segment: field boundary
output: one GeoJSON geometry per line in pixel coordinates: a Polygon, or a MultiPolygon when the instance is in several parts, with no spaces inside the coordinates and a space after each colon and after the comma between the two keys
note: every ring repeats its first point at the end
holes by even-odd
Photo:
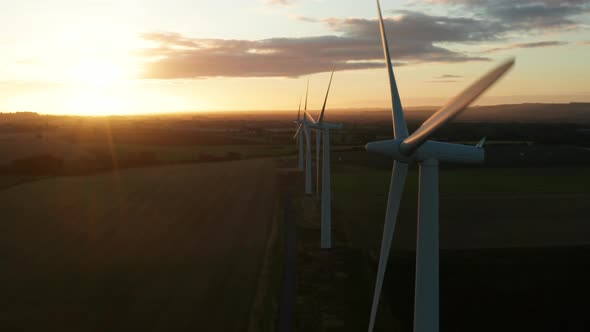
{"type": "MultiPolygon", "coordinates": [[[[47,179],[52,178],[52,176],[21,176],[24,178],[13,181],[15,182],[2,183],[2,181],[0,181],[0,191],[10,189],[10,188],[25,184],[27,183],[39,181],[47,179]]],[[[9,177],[8,175],[7,178],[9,177]]]]}
{"type": "Polygon", "coordinates": [[[267,243],[264,260],[259,275],[256,288],[256,292],[252,304],[250,317],[246,331],[251,332],[275,331],[278,318],[279,304],[279,294],[281,283],[281,278],[284,237],[283,230],[284,219],[282,212],[282,206],[280,198],[274,206],[275,213],[267,243]]]}

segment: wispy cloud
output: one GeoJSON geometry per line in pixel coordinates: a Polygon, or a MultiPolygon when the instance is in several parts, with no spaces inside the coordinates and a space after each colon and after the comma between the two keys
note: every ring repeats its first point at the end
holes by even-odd
{"type": "Polygon", "coordinates": [[[293,0],[263,0],[263,1],[265,4],[274,5],[288,6],[292,4],[293,2],[293,0]]]}
{"type": "Polygon", "coordinates": [[[460,75],[444,74],[436,77],[433,78],[436,79],[444,79],[456,78],[460,78],[464,77],[460,75]]]}
{"type": "Polygon", "coordinates": [[[482,53],[491,53],[508,50],[514,49],[525,48],[533,48],[550,47],[566,45],[568,44],[567,42],[555,41],[543,41],[541,42],[519,43],[512,44],[498,47],[492,48],[482,51],[482,53]]]}
{"type": "Polygon", "coordinates": [[[458,81],[456,80],[432,80],[428,81],[424,81],[427,83],[454,83],[458,81]]]}

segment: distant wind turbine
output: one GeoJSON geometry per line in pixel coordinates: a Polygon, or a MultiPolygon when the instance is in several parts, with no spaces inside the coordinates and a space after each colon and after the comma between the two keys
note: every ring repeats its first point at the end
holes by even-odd
{"type": "MultiPolygon", "coordinates": [[[[304,115],[304,118],[299,121],[300,123],[294,137],[298,138],[300,134],[302,129],[304,133],[306,142],[305,170],[305,193],[309,195],[312,193],[311,165],[311,139],[309,129],[304,115]]],[[[308,97],[309,85],[309,80],[308,78],[306,93],[304,108],[304,114],[306,114],[308,97]]]]}
{"type": "Polygon", "coordinates": [[[342,124],[329,123],[324,121],[324,116],[328,97],[334,73],[334,69],[333,69],[321,112],[317,122],[305,111],[305,119],[310,127],[315,128],[319,139],[319,133],[323,132],[323,153],[322,176],[321,223],[321,248],[332,248],[331,231],[331,195],[330,172],[330,129],[342,129],[342,124]]]}
{"type": "MultiPolygon", "coordinates": [[[[303,137],[302,139],[299,135],[295,136],[296,142],[296,144],[298,148],[298,170],[303,172],[304,168],[304,148],[303,137]]],[[[302,120],[301,119],[301,105],[302,101],[300,97],[298,112],[297,119],[295,122],[297,127],[297,130],[301,124],[302,120]]]]}
{"type": "Polygon", "coordinates": [[[428,140],[439,128],[462,112],[486,90],[513,66],[514,58],[506,61],[482,77],[440,109],[422,124],[413,134],[409,135],[392,67],[379,0],[377,2],[382,44],[388,71],[393,110],[393,120],[394,140],[371,142],[366,145],[366,151],[391,157],[394,161],[386,212],[381,250],[368,331],[372,332],[387,264],[396,221],[409,164],[417,162],[419,166],[419,195],[417,233],[415,291],[414,316],[414,332],[437,332],[439,328],[439,241],[438,226],[439,220],[438,167],[439,161],[459,163],[481,163],[484,159],[483,140],[475,146],[439,142],[428,140]]]}

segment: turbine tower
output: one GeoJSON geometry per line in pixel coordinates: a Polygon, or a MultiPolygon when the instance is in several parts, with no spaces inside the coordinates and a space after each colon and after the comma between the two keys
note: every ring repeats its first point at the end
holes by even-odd
{"type": "Polygon", "coordinates": [[[486,90],[513,66],[514,58],[506,61],[482,77],[440,109],[422,124],[413,134],[409,135],[392,67],[379,0],[377,2],[382,44],[388,71],[393,110],[393,122],[394,140],[371,142],[366,145],[366,151],[391,157],[394,161],[386,212],[382,242],[375,288],[368,331],[373,330],[378,305],[400,203],[409,163],[419,163],[419,195],[417,233],[415,292],[414,313],[414,332],[437,332],[439,328],[439,227],[438,166],[439,162],[469,163],[480,163],[484,161],[483,139],[478,145],[472,146],[432,141],[428,139],[442,126],[463,111],[486,90]]]}
{"type": "Polygon", "coordinates": [[[332,247],[331,232],[331,195],[330,172],[330,129],[342,129],[342,124],[329,123],[324,121],[324,115],[334,72],[333,68],[322,109],[319,116],[318,121],[315,121],[306,111],[304,121],[307,121],[309,126],[315,129],[318,134],[319,139],[319,132],[323,133],[323,153],[322,176],[321,223],[321,248],[328,249],[332,247]]]}
{"type": "MultiPolygon", "coordinates": [[[[302,128],[304,133],[306,142],[305,169],[305,193],[309,195],[312,193],[311,163],[311,139],[309,129],[304,116],[304,119],[300,119],[298,128],[293,138],[298,138],[300,134],[302,128]]],[[[309,85],[309,79],[308,79],[305,99],[304,110],[304,114],[306,114],[307,108],[308,95],[309,85]]],[[[300,151],[300,156],[302,153],[300,149],[300,151]]]]}
{"type": "Polygon", "coordinates": [[[319,200],[320,186],[320,167],[321,159],[320,161],[321,141],[321,132],[320,128],[315,130],[316,142],[316,200],[319,200]]]}

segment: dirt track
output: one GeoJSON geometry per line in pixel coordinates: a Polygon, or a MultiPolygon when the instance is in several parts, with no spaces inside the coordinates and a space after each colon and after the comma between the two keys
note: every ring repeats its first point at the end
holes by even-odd
{"type": "Polygon", "coordinates": [[[263,260],[272,221],[275,217],[278,195],[274,166],[271,161],[252,160],[236,162],[151,168],[124,171],[118,174],[51,179],[21,185],[0,191],[0,262],[0,330],[119,331],[244,331],[247,325],[259,270],[263,260]]]}

